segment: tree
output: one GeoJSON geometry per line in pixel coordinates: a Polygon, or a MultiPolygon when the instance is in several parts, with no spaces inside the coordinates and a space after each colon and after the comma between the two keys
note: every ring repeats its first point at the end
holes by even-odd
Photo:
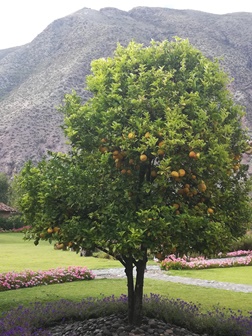
{"type": "Polygon", "coordinates": [[[7,203],[8,201],[9,184],[8,178],[5,173],[0,173],[0,202],[7,203]]]}
{"type": "Polygon", "coordinates": [[[35,240],[56,238],[76,249],[97,247],[115,257],[124,265],[127,278],[129,323],[138,325],[141,321],[144,278],[148,251],[161,256],[171,253],[188,254],[195,252],[208,255],[225,250],[231,239],[244,234],[250,219],[250,180],[247,174],[247,167],[240,162],[247,145],[247,134],[240,124],[244,110],[235,104],[228,89],[229,80],[216,61],[210,61],[185,40],[176,39],[175,41],[152,42],[148,47],[132,42],[125,48],[119,44],[112,58],[92,61],[92,74],[87,77],[87,88],[94,96],[83,105],[80,98],[74,93],[66,95],[64,104],[61,108],[65,115],[64,130],[72,146],[72,150],[68,155],[54,154],[50,160],[42,161],[37,167],[27,164],[18,178],[20,193],[20,206],[27,224],[32,224],[31,233],[35,240]],[[136,278],[134,283],[133,271],[136,267],[136,278]]]}

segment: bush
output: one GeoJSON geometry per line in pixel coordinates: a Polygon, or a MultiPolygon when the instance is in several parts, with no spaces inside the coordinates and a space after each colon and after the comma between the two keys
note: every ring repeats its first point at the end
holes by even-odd
{"type": "Polygon", "coordinates": [[[0,292],[3,291],[24,288],[32,287],[37,286],[55,284],[76,281],[87,280],[91,280],[95,278],[91,271],[84,267],[72,266],[67,267],[69,268],[59,268],[53,269],[46,271],[37,271],[27,270],[23,272],[19,273],[11,272],[0,274],[0,292]]]}
{"type": "Polygon", "coordinates": [[[1,217],[0,218],[0,228],[4,230],[13,230],[18,229],[23,227],[24,225],[23,221],[21,220],[21,216],[19,215],[13,215],[7,218],[1,217]]]}
{"type": "Polygon", "coordinates": [[[113,259],[115,258],[106,253],[102,251],[96,251],[98,252],[93,252],[92,256],[97,258],[108,259],[113,259]]]}
{"type": "Polygon", "coordinates": [[[246,234],[246,235],[240,238],[232,243],[230,251],[231,250],[235,251],[240,250],[252,250],[252,234],[250,233],[251,234],[246,234]]]}

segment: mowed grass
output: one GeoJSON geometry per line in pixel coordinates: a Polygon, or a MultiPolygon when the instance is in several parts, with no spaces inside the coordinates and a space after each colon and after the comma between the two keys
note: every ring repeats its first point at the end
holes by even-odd
{"type": "Polygon", "coordinates": [[[23,240],[24,235],[21,233],[0,233],[0,273],[11,271],[19,272],[27,269],[36,271],[37,270],[47,270],[58,267],[79,266],[95,269],[107,268],[122,267],[122,265],[116,260],[95,258],[91,257],[80,257],[80,255],[70,251],[54,250],[54,245],[42,240],[36,247],[32,241],[27,241],[23,240]]]}
{"type": "MultiPolygon", "coordinates": [[[[67,283],[56,285],[44,286],[0,292],[0,313],[22,305],[28,306],[32,302],[42,302],[44,303],[64,299],[76,301],[89,297],[96,297],[113,295],[118,296],[121,294],[127,294],[127,290],[126,279],[96,279],[96,280],[67,283]]],[[[215,306],[230,308],[236,311],[242,310],[244,315],[251,311],[252,303],[252,293],[241,293],[215,289],[179,284],[157,280],[145,279],[144,294],[156,293],[166,297],[177,299],[178,298],[188,302],[192,302],[195,304],[200,304],[203,312],[210,310],[215,306]]]]}
{"type": "Polygon", "coordinates": [[[213,280],[223,282],[227,282],[231,283],[240,284],[252,285],[252,266],[239,266],[241,267],[220,268],[196,270],[172,270],[167,272],[168,275],[171,275],[187,277],[206,280],[213,280]]]}
{"type": "MultiPolygon", "coordinates": [[[[90,269],[121,267],[120,263],[114,260],[100,259],[89,257],[81,257],[73,252],[67,251],[58,251],[53,249],[53,246],[46,242],[42,242],[36,247],[32,241],[23,241],[23,235],[19,233],[4,233],[0,235],[0,273],[10,271],[14,271],[18,272],[26,269],[39,270],[47,270],[51,268],[73,266],[85,266],[90,269]]],[[[98,279],[87,281],[60,284],[56,285],[44,286],[0,292],[0,312],[7,311],[20,305],[28,305],[32,302],[49,302],[64,299],[79,301],[84,298],[89,297],[94,297],[127,294],[127,287],[126,278],[122,279],[98,279]]],[[[157,280],[145,279],[144,294],[156,293],[169,298],[180,299],[202,305],[202,311],[211,310],[216,306],[230,308],[234,310],[241,310],[245,313],[251,311],[252,303],[252,293],[242,293],[180,284],[157,280]]],[[[210,274],[214,280],[232,282],[233,278],[237,279],[237,283],[244,283],[244,274],[251,271],[251,267],[237,267],[239,268],[219,269],[212,269],[211,272],[207,273],[208,270],[190,271],[191,275],[185,271],[173,271],[168,273],[172,274],[188,276],[199,278],[204,278],[203,273],[210,274]]]]}
{"type": "MultiPolygon", "coordinates": [[[[62,299],[77,301],[89,297],[97,297],[114,295],[127,294],[127,290],[126,279],[96,279],[89,281],[84,281],[60,284],[56,285],[44,286],[0,292],[0,313],[6,311],[10,310],[21,305],[29,306],[30,302],[50,302],[62,299]]],[[[201,310],[204,312],[208,310],[212,310],[214,306],[231,308],[235,311],[242,310],[244,315],[251,311],[252,303],[252,293],[241,293],[187,285],[179,284],[157,280],[145,279],[144,294],[156,293],[166,297],[177,299],[178,298],[188,302],[192,302],[195,304],[201,304],[201,310]]]]}

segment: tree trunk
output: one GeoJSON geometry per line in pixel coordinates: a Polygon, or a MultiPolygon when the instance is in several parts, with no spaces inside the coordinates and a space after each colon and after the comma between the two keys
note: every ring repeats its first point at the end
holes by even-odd
{"type": "Polygon", "coordinates": [[[125,264],[125,272],[127,277],[128,295],[128,320],[129,324],[134,325],[141,325],[142,319],[142,307],[143,295],[144,277],[146,266],[147,261],[147,257],[142,260],[137,261],[133,262],[133,258],[124,258],[125,264]],[[133,273],[134,263],[136,266],[136,276],[135,287],[134,284],[134,278],[133,273]]]}
{"type": "Polygon", "coordinates": [[[135,297],[134,292],[134,286],[133,267],[134,267],[132,258],[124,258],[125,262],[126,260],[125,268],[125,272],[127,277],[128,297],[128,320],[129,324],[133,324],[134,316],[135,297]]]}
{"type": "Polygon", "coordinates": [[[136,280],[134,296],[135,298],[134,303],[134,307],[133,324],[136,325],[141,325],[142,319],[142,307],[143,295],[144,277],[146,266],[146,261],[144,260],[139,260],[137,264],[136,272],[137,272],[136,276],[136,280]]]}

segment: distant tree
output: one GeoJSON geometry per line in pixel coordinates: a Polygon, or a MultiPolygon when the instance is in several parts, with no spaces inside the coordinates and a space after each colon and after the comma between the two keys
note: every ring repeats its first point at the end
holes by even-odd
{"type": "Polygon", "coordinates": [[[20,205],[26,224],[32,226],[31,233],[35,240],[56,238],[76,249],[96,247],[115,257],[124,265],[128,284],[129,324],[141,324],[144,277],[148,251],[161,256],[173,253],[187,254],[195,252],[207,255],[225,250],[232,238],[243,235],[251,218],[251,212],[249,195],[250,185],[246,166],[241,163],[241,156],[246,148],[247,136],[241,125],[242,108],[235,104],[227,88],[229,81],[225,73],[221,71],[217,61],[210,61],[186,41],[177,39],[172,42],[153,42],[148,47],[132,42],[125,48],[119,44],[112,58],[92,61],[92,74],[87,77],[87,88],[93,93],[93,97],[83,105],[75,93],[66,96],[62,109],[65,115],[64,130],[72,145],[72,152],[67,155],[54,153],[50,161],[43,161],[36,167],[28,163],[17,179],[20,190],[20,205]],[[134,283],[133,271],[136,267],[136,278],[134,283]]]}
{"type": "Polygon", "coordinates": [[[9,182],[8,178],[6,174],[0,172],[0,202],[7,203],[8,203],[8,198],[9,186],[9,182]]]}

